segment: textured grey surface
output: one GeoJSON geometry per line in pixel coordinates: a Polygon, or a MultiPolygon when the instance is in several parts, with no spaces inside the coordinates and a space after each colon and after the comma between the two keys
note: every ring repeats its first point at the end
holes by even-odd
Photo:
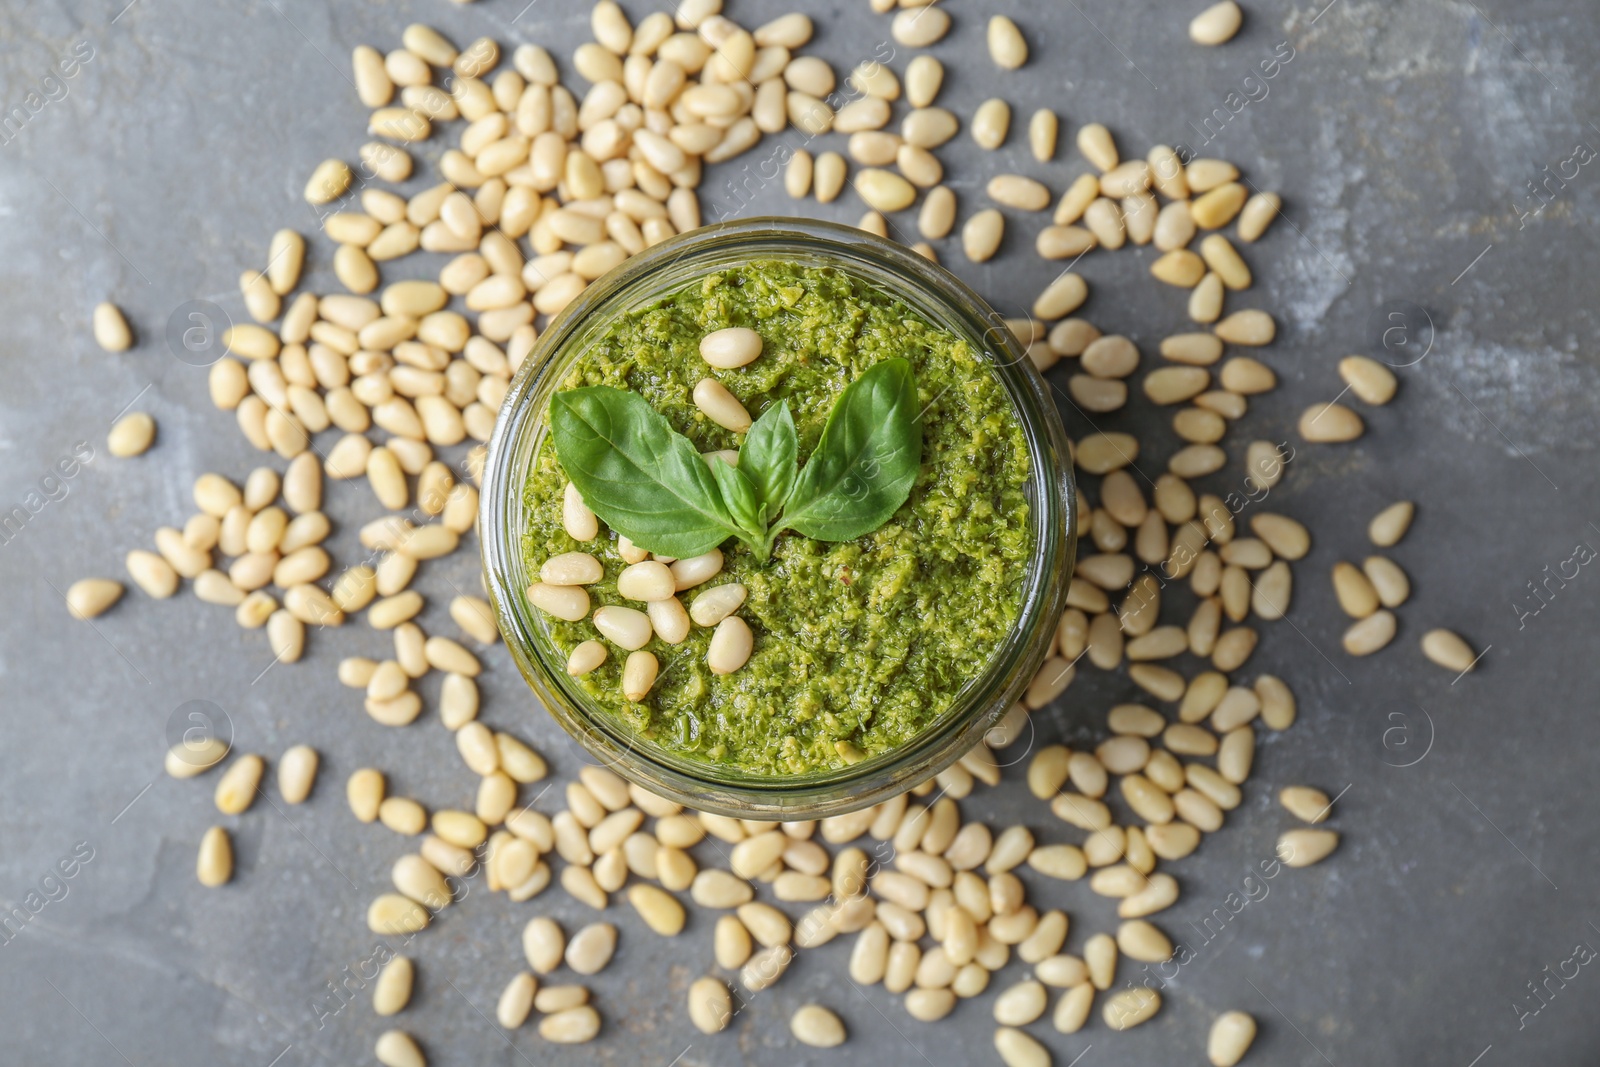
{"type": "MultiPolygon", "coordinates": [[[[1283,193],[1287,215],[1249,255],[1258,285],[1231,305],[1273,309],[1281,334],[1265,355],[1283,380],[1227,442],[1290,439],[1297,412],[1338,392],[1337,356],[1382,351],[1373,321],[1404,304],[1426,310],[1433,346],[1354,446],[1300,449],[1270,506],[1311,524],[1317,544],[1301,565],[1290,623],[1269,626],[1249,670],[1282,674],[1300,696],[1300,722],[1262,745],[1245,803],[1197,855],[1175,866],[1185,899],[1157,921],[1193,951],[1155,1021],[1125,1036],[1095,1025],[1070,1038],[1033,1025],[1061,1064],[1198,1063],[1211,1015],[1242,1007],[1262,1022],[1253,1062],[1283,1064],[1582,1064],[1600,1056],[1597,968],[1569,963],[1578,944],[1600,947],[1600,826],[1592,796],[1597,578],[1584,566],[1537,611],[1528,589],[1600,537],[1596,456],[1595,166],[1580,166],[1536,215],[1526,184],[1596,143],[1597,12],[1584,2],[1250,0],[1244,33],[1215,51],[1186,42],[1187,9],[1086,0],[1007,4],[1034,46],[1025,71],[999,74],[983,55],[980,9],[951,1],[958,32],[934,50],[951,67],[942,103],[962,114],[999,92],[1017,113],[1010,142],[985,156],[963,136],[943,153],[965,210],[991,172],[1016,168],[1060,189],[1085,166],[1069,142],[1084,122],[1105,121],[1128,150],[1174,140],[1237,161],[1254,184],[1283,193]],[[1416,586],[1394,646],[1367,662],[1343,656],[1327,568],[1366,553],[1366,518],[1401,496],[1421,502],[1413,533],[1395,552],[1416,586]],[[1345,842],[1329,863],[1255,883],[1254,898],[1209,942],[1194,925],[1237,893],[1290,821],[1272,795],[1301,781],[1343,793],[1334,822],[1345,842]],[[1478,672],[1455,683],[1416,651],[1420,633],[1442,623],[1488,651],[1478,672]],[[1020,129],[1041,104],[1063,115],[1063,152],[1047,167],[1029,159],[1020,129]],[[1196,128],[1235,91],[1256,97],[1206,138],[1196,128]],[[1267,83],[1245,80],[1285,40],[1295,56],[1267,83]]],[[[341,783],[357,765],[387,768],[394,788],[436,806],[468,802],[473,784],[431,716],[407,731],[378,728],[332,677],[338,658],[385,645],[362,625],[313,636],[303,664],[270,669],[264,640],[187,596],[156,604],[135,592],[92,628],[68,621],[57,591],[84,574],[120,575],[123,552],[189,514],[188,483],[205,469],[241,477],[261,460],[206,400],[204,373],[170,356],[161,333],[176,306],[205,296],[240,315],[234,284],[279,225],[316,226],[298,192],[318,159],[354,155],[365,120],[344,75],[353,44],[392,48],[409,20],[434,21],[457,39],[541,40],[562,56],[587,35],[587,4],[566,0],[325,4],[305,0],[80,2],[11,6],[0,25],[0,106],[54,94],[0,150],[0,503],[20,503],[81,440],[96,456],[0,550],[0,701],[6,728],[0,786],[0,898],[58,897],[0,939],[0,1062],[287,1065],[367,1061],[378,1031],[366,994],[320,1026],[311,1002],[374,949],[361,917],[405,843],[349,818],[341,783]],[[179,783],[158,774],[170,716],[197,698],[225,709],[241,749],[276,755],[302,741],[325,753],[318,792],[300,809],[269,798],[234,819],[238,878],[222,892],[195,884],[194,845],[213,820],[209,781],[179,783]],[[109,421],[134,400],[160,420],[159,446],[141,460],[114,461],[102,447],[109,421]],[[88,309],[105,297],[125,306],[142,343],[128,355],[106,356],[88,337],[88,309]],[[45,75],[80,40],[94,51],[62,92],[45,75]],[[65,882],[40,883],[83,841],[93,857],[65,882]]],[[[682,1011],[685,984],[709,965],[710,920],[697,913],[683,938],[660,941],[624,912],[618,961],[592,984],[607,1027],[598,1044],[562,1052],[524,1030],[512,1048],[490,1020],[500,986],[521,963],[516,933],[531,913],[588,918],[557,890],[520,907],[477,890],[417,941],[419,991],[403,1022],[439,1063],[990,1062],[993,990],[934,1027],[913,1023],[884,991],[842,982],[845,940],[807,954],[716,1039],[693,1033],[682,1011]],[[852,1034],[843,1050],[817,1054],[792,1042],[786,1017],[813,998],[839,1010],[852,1034]]],[[[1184,323],[1181,295],[1148,282],[1149,250],[1085,257],[1093,321],[1152,346],[1184,323]]],[[[1053,274],[1030,250],[1032,224],[1013,218],[1006,256],[974,268],[944,241],[945,260],[1012,314],[1053,274]]],[[[484,717],[526,732],[570,775],[577,755],[531,705],[502,651],[490,654],[484,717]]],[[[842,71],[886,41],[886,22],[855,0],[810,5],[821,29],[812,48],[842,71]]],[[[1042,737],[1091,740],[1106,707],[1134,692],[1124,676],[1089,675],[1038,722],[1042,737]]],[[[967,813],[1071,839],[1014,781],[962,803],[967,813]]],[[[1029,882],[1032,897],[1072,913],[1072,947],[1114,918],[1083,886],[1029,882]]],[[[426,568],[427,628],[451,631],[441,605],[477,580],[466,554],[426,568]]],[[[706,214],[794,210],[775,184],[744,206],[710,173],[706,214]]],[[[349,550],[370,506],[362,491],[331,493],[337,545],[349,550]]],[[[748,0],[729,11],[752,26],[791,4],[748,0]]],[[[328,291],[327,246],[317,246],[309,284],[328,291]]],[[[853,222],[863,209],[849,196],[820,212],[853,222]]],[[[1163,417],[1143,407],[1107,423],[1154,426],[1163,417]]],[[[1412,353],[1429,329],[1413,310],[1412,353]]]]}

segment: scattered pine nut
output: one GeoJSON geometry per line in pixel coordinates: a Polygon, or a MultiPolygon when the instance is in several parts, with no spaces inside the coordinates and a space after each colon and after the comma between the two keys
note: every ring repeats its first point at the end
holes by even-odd
{"type": "Polygon", "coordinates": [[[1011,114],[1009,104],[1001,99],[993,98],[982,103],[974,114],[971,126],[972,137],[980,147],[991,150],[996,149],[1004,143],[1008,134],[1011,114]]]}
{"type": "Polygon", "coordinates": [[[93,334],[97,344],[106,352],[119,352],[127,350],[132,345],[132,334],[127,322],[119,308],[108,302],[103,302],[95,307],[92,318],[93,334]]]}
{"type": "Polygon", "coordinates": [[[203,835],[197,860],[196,875],[201,884],[209,888],[221,887],[232,879],[234,861],[231,840],[226,830],[219,826],[212,826],[203,835]]]}
{"type": "Polygon", "coordinates": [[[1030,151],[1037,162],[1048,162],[1054,158],[1059,130],[1059,120],[1054,111],[1047,109],[1039,109],[1034,113],[1029,122],[1028,132],[1030,151]]]}
{"type": "Polygon", "coordinates": [[[121,583],[108,579],[89,578],[76,581],[69,587],[65,598],[69,613],[74,619],[85,620],[94,618],[104,613],[121,598],[124,588],[121,583]]]}
{"type": "Polygon", "coordinates": [[[279,779],[279,792],[288,804],[302,804],[311,793],[319,763],[319,756],[315,750],[304,744],[289,748],[280,759],[278,771],[279,779]]]}
{"type": "Polygon", "coordinates": [[[811,1004],[799,1008],[791,1018],[790,1028],[795,1037],[804,1044],[818,1048],[833,1048],[843,1043],[846,1036],[844,1025],[835,1013],[821,1005],[811,1004]]]}
{"type": "Polygon", "coordinates": [[[1189,24],[1189,36],[1195,43],[1207,46],[1215,46],[1227,42],[1238,32],[1242,22],[1242,12],[1235,0],[1223,0],[1202,11],[1189,24]]]}
{"type": "Polygon", "coordinates": [[[1208,1035],[1207,1044],[1207,1058],[1214,1067],[1234,1067],[1242,1060],[1256,1037],[1257,1027],[1253,1017],[1241,1011],[1231,1011],[1217,1017],[1208,1035]]]}
{"type": "Polygon", "coordinates": [[[1392,399],[1397,387],[1397,381],[1392,371],[1382,364],[1365,356],[1351,355],[1341,360],[1338,366],[1340,375],[1356,396],[1367,403],[1379,406],[1386,404],[1392,399]]]}
{"type": "Polygon", "coordinates": [[[1026,63],[1028,56],[1028,46],[1021,32],[1013,20],[1003,15],[995,15],[990,18],[987,29],[987,42],[990,55],[995,64],[1005,70],[1016,70],[1026,63]]]}
{"type": "Polygon", "coordinates": [[[1453,632],[1445,629],[1429,630],[1422,638],[1421,646],[1425,656],[1433,663],[1458,674],[1465,673],[1473,668],[1477,658],[1464,640],[1453,632]]]}

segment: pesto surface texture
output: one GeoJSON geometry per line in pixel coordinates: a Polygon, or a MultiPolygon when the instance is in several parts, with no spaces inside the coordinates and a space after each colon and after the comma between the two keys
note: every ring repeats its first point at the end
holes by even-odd
{"type": "MultiPolygon", "coordinates": [[[[712,275],[616,322],[573,366],[560,388],[603,385],[636,391],[703,452],[739,448],[742,437],[708,420],[691,400],[696,382],[714,376],[757,418],[772,404],[786,398],[797,427],[802,465],[815,447],[838,393],[875,363],[898,355],[912,362],[923,413],[923,465],[907,502],[878,530],[850,542],[827,543],[785,532],[769,560],[759,563],[739,540],[725,542],[725,569],[705,584],[678,594],[687,607],[704,590],[729,581],[745,585],[749,595],[738,612],[754,632],[754,651],[746,666],[729,675],[714,675],[705,662],[712,629],[696,626],[678,646],[654,636],[646,647],[661,663],[659,679],[641,703],[623,698],[620,673],[627,652],[613,646],[604,665],[574,680],[600,707],[644,739],[682,757],[751,776],[780,777],[828,771],[903,745],[949,709],[961,687],[982,672],[1018,617],[1032,542],[1025,494],[1031,465],[1024,433],[1004,386],[967,342],[929,323],[901,301],[839,270],[761,260],[712,275]],[[764,338],[763,355],[742,369],[714,370],[697,353],[702,336],[729,326],[753,328],[764,338]]],[[[576,542],[562,528],[561,505],[566,478],[547,439],[523,489],[531,518],[521,546],[531,574],[549,557],[568,551],[592,552],[605,566],[604,580],[588,588],[594,609],[612,603],[644,608],[618,596],[616,535],[603,526],[594,541],[576,542]]],[[[591,620],[567,622],[544,616],[552,639],[563,656],[583,640],[600,638],[591,620]]]]}

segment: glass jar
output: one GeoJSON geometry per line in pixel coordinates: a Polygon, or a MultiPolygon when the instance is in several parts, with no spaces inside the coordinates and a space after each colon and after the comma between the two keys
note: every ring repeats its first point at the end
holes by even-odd
{"type": "Polygon", "coordinates": [[[487,584],[506,644],[526,680],[550,714],[600,762],[655,793],[705,812],[762,820],[815,819],[859,809],[909,789],[950,765],[971,748],[1022,694],[1048,653],[1073,566],[1077,521],[1068,442],[1048,388],[998,314],[948,271],[896,244],[850,227],[804,219],[756,218],[705,227],[654,246],[594,282],[552,322],[515,375],[488,449],[479,522],[487,584]],[[723,268],[766,258],[841,270],[901,300],[934,324],[963,338],[986,357],[1007,392],[1028,442],[1032,469],[1027,494],[1033,547],[1018,619],[982,674],[968,681],[945,712],[909,743],[841,769],[786,777],[756,776],[686,758],[652,744],[594,704],[566,673],[564,656],[551,640],[544,616],[529,604],[524,591],[538,577],[523,558],[521,534],[526,527],[523,488],[546,435],[549,401],[570,366],[620,317],[723,268]]]}

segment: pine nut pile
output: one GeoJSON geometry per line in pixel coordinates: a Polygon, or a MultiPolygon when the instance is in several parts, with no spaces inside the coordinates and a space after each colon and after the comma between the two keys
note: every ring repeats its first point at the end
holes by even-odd
{"type": "MultiPolygon", "coordinates": [[[[1083,125],[1062,193],[1024,174],[993,174],[959,226],[959,251],[974,264],[996,255],[1008,225],[1026,225],[1044,262],[1153,244],[1155,281],[1186,289],[1194,330],[1165,338],[1141,388],[1185,444],[1153,482],[1138,467],[1138,437],[1099,429],[1077,438],[1081,552],[1050,657],[1016,707],[959,763],[890,802],[816,823],[755,823],[685,810],[593,765],[562,776],[560,811],[537,811],[522,793],[552,771],[528,742],[478,719],[482,654],[498,637],[487,602],[461,594],[447,608],[460,637],[423,631],[424,598],[409,586],[422,563],[454,553],[474,533],[484,449],[511,378],[546,321],[604,272],[670,235],[699,226],[702,167],[735,158],[776,133],[845,137],[844,151],[793,151],[783,178],[789,195],[829,203],[850,187],[868,209],[860,228],[887,235],[887,215],[913,209],[924,256],[955,231],[960,207],[936,153],[964,124],[936,103],[945,70],[923,49],[953,29],[950,9],[901,1],[888,29],[909,60],[900,71],[869,60],[840,84],[828,63],[802,54],[812,21],[793,13],[750,31],[721,14],[721,0],[690,0],[633,25],[613,1],[601,0],[569,66],[589,87],[577,98],[544,48],[523,44],[506,63],[489,37],[459,49],[434,29],[413,24],[388,54],[363,45],[351,57],[359,99],[372,111],[358,171],[339,158],[317,165],[305,188],[309,203],[339,206],[324,219],[341,294],[297,291],[308,242],[290,229],[272,236],[266,264],[239,279],[253,323],[234,324],[210,373],[210,394],[254,446],[285,464],[194,483],[195,513],[126,556],[127,575],[151,598],[171,598],[186,579],[200,601],[233,608],[240,627],[262,629],[278,662],[299,660],[311,626],[325,636],[359,613],[395,640],[391,659],[345,658],[337,671],[376,722],[401,729],[424,711],[414,683],[432,671],[444,675],[437,713],[478,786],[456,809],[389,793],[382,769],[358,769],[345,784],[351,813],[409,840],[366,918],[372,931],[418,950],[470,877],[525,903],[556,883],[598,917],[570,934],[531,904],[519,969],[509,964],[496,1021],[558,1043],[590,1042],[604,1026],[588,984],[625,944],[603,915],[619,893],[655,935],[710,940],[707,973],[688,988],[687,1018],[709,1035],[780,979],[796,952],[850,936],[849,977],[900,994],[911,1018],[932,1023],[1000,978],[994,1046],[1008,1067],[1049,1065],[1050,1051],[1024,1029],[1048,1015],[1058,1032],[1138,1026],[1162,1009],[1161,992],[1118,965],[1167,961],[1175,945],[1153,920],[1180,898],[1173,867],[1221,827],[1248,787],[1258,730],[1287,730],[1297,714],[1292,688],[1273,674],[1248,670],[1260,623],[1283,618],[1311,535],[1298,521],[1260,506],[1292,458],[1279,443],[1251,441],[1239,493],[1221,496],[1190,485],[1227,467],[1221,439],[1277,381],[1268,362],[1232,350],[1270,345],[1277,327],[1265,310],[1228,307],[1252,286],[1240,247],[1265,236],[1281,205],[1221,159],[1181,159],[1165,145],[1126,161],[1106,126],[1083,125]],[[1100,671],[1123,671],[1150,699],[1108,709],[1104,742],[1089,750],[1046,743],[1026,759],[1026,786],[1040,802],[1041,823],[992,828],[960,807],[977,789],[999,786],[1005,749],[1031,733],[1028,715],[1063,696],[1084,660],[1100,671]],[[326,550],[325,483],[365,479],[379,507],[359,536],[371,558],[337,566],[326,550]],[[1117,924],[1069,943],[1065,886],[1030,902],[1021,869],[1116,901],[1117,924]],[[411,145],[464,122],[438,163],[438,183],[406,199],[382,186],[412,177],[411,145]],[[451,254],[436,280],[382,281],[383,264],[418,250],[451,254]],[[726,846],[726,868],[706,864],[708,835],[726,846]],[[1185,579],[1196,605],[1184,620],[1173,605],[1185,579]]],[[[1007,323],[1084,423],[1125,408],[1143,353],[1076,314],[1090,296],[1082,276],[1048,267],[1030,318],[1007,323]]],[[[1387,645],[1410,584],[1395,562],[1379,555],[1332,572],[1352,656],[1387,645]]],[[[247,813],[266,779],[267,761],[210,738],[169,752],[168,773],[193,778],[219,767],[214,803],[228,817],[247,813]]],[[[1277,863],[1304,868],[1338,847],[1323,791],[1290,785],[1279,800],[1299,826],[1281,834],[1277,863]]],[[[1234,1010],[1194,1039],[1215,1065],[1238,1063],[1255,1037],[1255,1020],[1234,1010]]],[[[1365,427],[1354,408],[1332,401],[1304,412],[1299,435],[1312,446],[1352,441],[1365,427]]],[[[999,15],[985,25],[995,85],[1029,68],[1027,34],[999,15]]],[[[405,1012],[419,962],[397,953],[375,981],[372,1010],[385,1019],[405,1012]]],[[[1352,355],[1337,370],[1360,403],[1387,404],[1396,380],[1382,363],[1352,355]]],[[[292,805],[313,796],[319,754],[297,745],[277,760],[278,792],[292,805]]],[[[831,1007],[810,1003],[792,1015],[794,1039],[822,1049],[847,1041],[846,1025],[831,1007]]],[[[231,837],[217,825],[200,840],[196,872],[203,886],[226,886],[234,875],[231,837]]],[[[120,581],[88,577],[70,587],[67,608],[80,619],[107,612],[125,593],[120,581]]],[[[995,97],[964,122],[977,144],[996,149],[1009,137],[1011,106],[995,97]]],[[[136,457],[157,441],[154,419],[135,411],[111,429],[111,454],[136,457]]],[[[1239,29],[1240,11],[1230,0],[1194,18],[1193,40],[1219,46],[1239,29]]],[[[1056,160],[1060,118],[1041,109],[1026,124],[1027,145],[1041,165],[1056,160]]],[[[390,1028],[375,1041],[380,1064],[414,1067],[426,1059],[410,1033],[390,1028]]],[[[1425,655],[1453,671],[1472,667],[1472,649],[1448,630],[1423,638],[1425,655]]],[[[109,352],[128,350],[134,337],[118,308],[94,310],[94,339],[109,352]]],[[[1402,539],[1414,508],[1401,501],[1372,520],[1371,541],[1388,549],[1402,539]]],[[[560,504],[569,523],[595,520],[572,492],[560,504]]],[[[608,654],[597,640],[573,652],[576,671],[608,654]]],[[[636,638],[595,619],[604,637],[626,649],[636,638]]],[[[705,615],[715,625],[739,606],[718,602],[705,615]]]]}

